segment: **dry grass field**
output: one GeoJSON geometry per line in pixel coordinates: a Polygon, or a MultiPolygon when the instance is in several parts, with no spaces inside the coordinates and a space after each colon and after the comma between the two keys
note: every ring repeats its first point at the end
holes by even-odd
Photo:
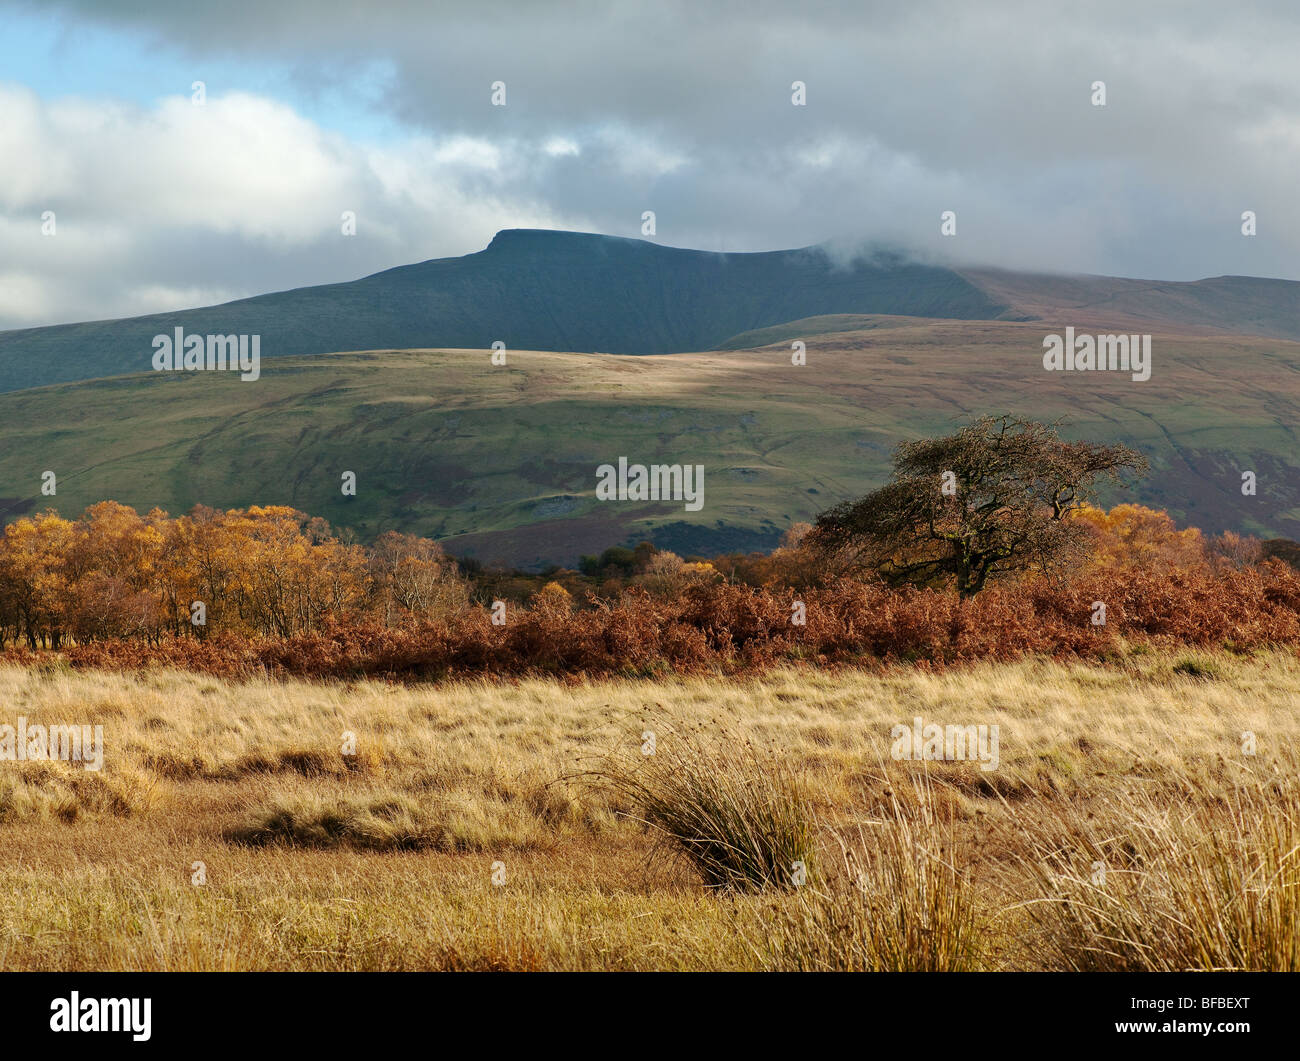
{"type": "Polygon", "coordinates": [[[106,749],[102,772],[64,763],[0,762],[0,970],[393,970],[1070,969],[1300,969],[1300,662],[1288,651],[1235,655],[1133,651],[1107,666],[1027,660],[948,669],[779,670],[754,678],[440,684],[228,682],[178,671],[96,672],[49,666],[0,668],[0,724],[102,724],[106,749]],[[974,762],[895,761],[890,727],[925,723],[998,726],[997,769],[974,762]]]}

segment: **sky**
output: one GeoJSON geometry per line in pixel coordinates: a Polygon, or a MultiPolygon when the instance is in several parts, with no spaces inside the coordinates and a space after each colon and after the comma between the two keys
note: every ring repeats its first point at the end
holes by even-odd
{"type": "Polygon", "coordinates": [[[201,5],[164,0],[0,0],[0,329],[163,312],[295,287],[352,279],[394,266],[481,250],[501,228],[562,228],[641,238],[643,213],[654,211],[656,243],[709,250],[757,251],[828,243],[840,253],[886,243],[930,261],[1179,280],[1234,274],[1300,279],[1300,76],[1300,4],[1277,2],[911,2],[644,2],[233,0],[201,5]],[[1256,235],[1243,235],[1242,212],[1254,212],[1256,235]],[[956,214],[955,234],[941,232],[944,211],[956,214]],[[493,83],[505,83],[504,105],[493,105],[493,83]],[[355,214],[355,235],[344,235],[343,213],[355,214]]]}

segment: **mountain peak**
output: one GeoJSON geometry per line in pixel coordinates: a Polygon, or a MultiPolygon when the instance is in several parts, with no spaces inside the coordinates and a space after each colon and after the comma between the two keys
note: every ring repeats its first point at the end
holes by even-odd
{"type": "Polygon", "coordinates": [[[594,233],[563,230],[518,228],[499,230],[485,249],[485,251],[559,249],[575,249],[588,250],[612,244],[648,244],[648,241],[631,239],[594,233]]]}

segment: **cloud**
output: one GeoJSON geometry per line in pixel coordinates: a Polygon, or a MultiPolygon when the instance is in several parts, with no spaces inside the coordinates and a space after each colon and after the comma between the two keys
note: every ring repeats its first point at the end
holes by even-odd
{"type": "Polygon", "coordinates": [[[56,266],[57,255],[11,233],[54,201],[89,262],[115,276],[71,277],[67,286],[25,303],[36,313],[111,312],[127,291],[266,290],[350,277],[402,262],[478,249],[501,227],[574,227],[637,237],[643,211],[655,210],[659,242],[712,249],[760,250],[826,241],[900,244],[929,257],[1033,269],[1186,279],[1228,273],[1300,277],[1300,212],[1293,207],[1294,174],[1300,170],[1300,83],[1292,74],[1300,14],[1288,3],[1003,3],[719,2],[445,4],[233,1],[217,6],[130,0],[108,6],[86,0],[51,0],[85,35],[99,25],[212,71],[205,113],[181,95],[137,111],[111,99],[40,101],[9,89],[0,146],[0,252],[30,278],[56,266]],[[307,117],[309,97],[346,98],[350,91],[397,134],[373,139],[307,117]],[[222,83],[222,61],[233,57],[283,72],[284,94],[222,83]],[[352,242],[335,237],[340,210],[358,210],[360,235],[352,242]],[[957,237],[940,237],[940,213],[958,213],[957,237]],[[1240,235],[1241,211],[1257,212],[1259,236],[1240,235]],[[508,106],[492,106],[491,84],[506,81],[508,106]],[[792,106],[791,83],[806,82],[807,106],[792,106]],[[1092,106],[1092,82],[1106,82],[1107,106],[1092,106]]]}
{"type": "Polygon", "coordinates": [[[440,139],[419,133],[395,145],[362,145],[323,130],[281,103],[241,93],[209,97],[201,107],[180,96],[162,100],[150,110],[104,101],[43,101],[25,89],[0,86],[0,111],[10,117],[0,128],[0,260],[10,264],[0,298],[0,327],[170,310],[305,284],[347,279],[404,262],[480,249],[505,215],[536,227],[582,226],[529,196],[517,176],[550,158],[539,143],[492,144],[458,134],[440,139]],[[343,212],[357,215],[357,237],[342,235],[343,212]],[[54,234],[43,235],[42,217],[52,211],[54,234]]]}

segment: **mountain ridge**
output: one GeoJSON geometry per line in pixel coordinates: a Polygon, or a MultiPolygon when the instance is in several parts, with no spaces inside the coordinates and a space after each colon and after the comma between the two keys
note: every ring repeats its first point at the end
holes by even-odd
{"type": "Polygon", "coordinates": [[[721,252],[672,247],[642,239],[561,230],[503,229],[480,252],[401,265],[353,280],[267,293],[212,306],[127,318],[62,324],[0,332],[0,392],[151,370],[152,336],[180,327],[193,334],[260,334],[262,358],[380,349],[487,349],[497,340],[514,349],[645,355],[736,348],[738,338],[810,318],[893,316],[933,319],[1036,321],[1149,331],[1156,327],[1196,334],[1220,332],[1300,340],[1300,282],[1230,275],[1194,281],[1165,281],[918,263],[895,251],[878,248],[855,257],[824,245],[761,252],[721,252]]]}
{"type": "Polygon", "coordinates": [[[0,392],[150,370],[153,336],[179,326],[194,334],[260,334],[262,357],[295,356],[363,349],[488,348],[498,340],[509,348],[628,354],[674,353],[713,349],[732,335],[794,319],[842,312],[883,313],[951,319],[993,319],[1007,311],[951,269],[883,258],[839,264],[823,248],[737,253],[672,248],[642,240],[546,230],[517,229],[500,231],[483,251],[395,267],[353,281],[291,289],[207,307],[117,320],[85,322],[0,332],[0,392]]]}

